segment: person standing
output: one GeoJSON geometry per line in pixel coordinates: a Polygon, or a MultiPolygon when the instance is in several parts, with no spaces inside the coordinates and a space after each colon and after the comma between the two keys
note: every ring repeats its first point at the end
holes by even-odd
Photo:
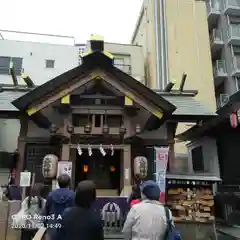
{"type": "Polygon", "coordinates": [[[140,186],[136,184],[132,186],[132,191],[128,199],[127,200],[127,204],[128,202],[129,209],[134,205],[140,202],[141,200],[141,195],[140,186]]]}
{"type": "MultiPolygon", "coordinates": [[[[165,236],[168,224],[168,220],[166,214],[166,210],[164,206],[159,200],[160,196],[160,189],[158,185],[153,181],[149,180],[142,183],[141,188],[140,186],[141,192],[141,197],[142,201],[140,203],[133,205],[128,214],[122,231],[125,237],[124,239],[129,240],[147,239],[148,240],[163,240],[165,236]]],[[[169,219],[172,219],[172,215],[170,210],[168,210],[169,215],[169,219]]]]}
{"type": "Polygon", "coordinates": [[[42,197],[43,193],[42,195],[44,185],[40,183],[35,183],[30,192],[30,195],[24,199],[21,205],[21,210],[26,217],[26,219],[23,224],[26,228],[22,229],[21,239],[24,240],[32,240],[35,234],[38,230],[38,229],[42,227],[43,222],[42,219],[42,213],[45,206],[45,204],[46,200],[42,197]]]}
{"type": "Polygon", "coordinates": [[[69,240],[67,239],[76,240],[104,240],[104,236],[102,222],[100,213],[95,211],[91,207],[96,198],[96,186],[92,181],[86,180],[79,183],[76,189],[75,206],[64,211],[63,216],[61,223],[60,221],[61,226],[55,233],[53,240],[69,240]]]}
{"type": "Polygon", "coordinates": [[[63,214],[64,210],[70,207],[74,206],[75,194],[70,188],[71,179],[68,174],[63,174],[58,177],[57,181],[59,186],[59,189],[57,189],[49,194],[46,200],[46,204],[44,212],[44,215],[48,218],[44,223],[45,227],[47,227],[47,234],[51,237],[54,233],[56,224],[58,223],[61,218],[62,213],[63,214]]]}

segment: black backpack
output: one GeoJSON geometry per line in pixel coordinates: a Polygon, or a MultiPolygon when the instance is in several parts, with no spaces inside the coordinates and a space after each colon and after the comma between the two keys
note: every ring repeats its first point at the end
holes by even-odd
{"type": "Polygon", "coordinates": [[[164,239],[167,240],[182,240],[179,230],[178,232],[173,224],[173,222],[171,218],[170,220],[170,210],[166,207],[164,207],[167,220],[167,227],[165,237],[164,239]]]}

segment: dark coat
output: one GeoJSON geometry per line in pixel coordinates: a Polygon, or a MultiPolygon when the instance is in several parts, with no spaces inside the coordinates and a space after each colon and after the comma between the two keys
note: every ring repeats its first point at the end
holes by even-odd
{"type": "Polygon", "coordinates": [[[65,210],[61,223],[61,228],[58,229],[55,233],[53,240],[80,240],[78,239],[85,240],[104,240],[102,221],[99,213],[95,212],[94,210],[76,206],[65,210]]]}
{"type": "Polygon", "coordinates": [[[59,216],[63,215],[64,210],[70,207],[74,206],[75,197],[75,193],[71,190],[66,188],[61,188],[54,191],[49,194],[46,200],[46,204],[45,208],[44,213],[45,216],[49,216],[51,218],[43,222],[48,229],[49,234],[51,235],[54,230],[55,226],[59,221],[59,216]]]}
{"type": "Polygon", "coordinates": [[[6,194],[6,196],[10,201],[13,200],[22,200],[21,194],[21,190],[19,186],[15,185],[11,185],[9,186],[8,186],[6,194]]]}

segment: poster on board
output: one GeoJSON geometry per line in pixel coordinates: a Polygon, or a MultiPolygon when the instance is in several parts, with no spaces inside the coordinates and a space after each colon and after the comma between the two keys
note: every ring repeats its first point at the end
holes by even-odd
{"type": "Polygon", "coordinates": [[[161,197],[161,201],[165,202],[165,198],[166,182],[166,174],[168,162],[169,152],[169,147],[155,147],[155,156],[156,170],[155,175],[156,173],[156,181],[158,184],[160,188],[162,194],[161,197]]]}
{"type": "Polygon", "coordinates": [[[30,187],[31,185],[31,172],[30,172],[24,171],[26,172],[21,172],[20,175],[20,187],[30,187]]]}
{"type": "MultiPolygon", "coordinates": [[[[70,176],[71,178],[72,176],[72,162],[70,161],[60,161],[58,162],[57,177],[63,174],[66,174],[70,176]]],[[[59,188],[57,181],[56,182],[56,188],[59,188]]]]}

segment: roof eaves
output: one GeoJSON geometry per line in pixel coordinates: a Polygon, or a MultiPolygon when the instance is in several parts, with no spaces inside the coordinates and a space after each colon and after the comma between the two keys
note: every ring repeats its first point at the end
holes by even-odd
{"type": "Polygon", "coordinates": [[[163,110],[163,111],[171,113],[175,111],[176,110],[176,106],[171,103],[158,94],[135,79],[131,76],[122,71],[113,65],[109,66],[111,67],[104,65],[106,66],[103,66],[105,69],[107,71],[118,79],[122,81],[125,85],[136,91],[140,94],[146,98],[147,97],[149,101],[150,101],[154,104],[155,104],[163,110]]]}
{"type": "Polygon", "coordinates": [[[192,127],[186,131],[177,135],[176,134],[176,138],[182,141],[188,141],[193,140],[197,138],[213,128],[224,121],[227,118],[223,118],[222,116],[218,116],[206,122],[201,126],[196,125],[192,127]]]}
{"type": "Polygon", "coordinates": [[[25,95],[17,99],[12,102],[13,105],[20,110],[22,110],[28,107],[32,102],[37,100],[42,97],[47,93],[54,91],[57,88],[63,84],[67,83],[71,79],[73,79],[84,73],[87,69],[84,65],[80,65],[58,76],[38,87],[29,92],[25,95]]]}

